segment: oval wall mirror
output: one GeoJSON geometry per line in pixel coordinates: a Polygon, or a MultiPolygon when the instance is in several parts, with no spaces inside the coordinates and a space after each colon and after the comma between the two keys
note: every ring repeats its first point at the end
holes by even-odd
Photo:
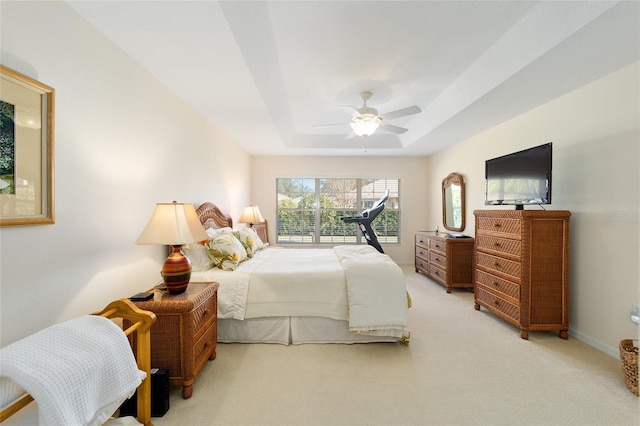
{"type": "Polygon", "coordinates": [[[446,229],[450,231],[461,232],[465,230],[465,197],[464,180],[461,174],[455,173],[450,173],[442,182],[442,195],[443,217],[443,224],[446,229]]]}

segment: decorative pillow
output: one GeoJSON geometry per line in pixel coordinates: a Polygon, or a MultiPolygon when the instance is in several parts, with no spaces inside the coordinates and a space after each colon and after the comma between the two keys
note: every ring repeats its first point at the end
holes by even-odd
{"type": "Polygon", "coordinates": [[[237,239],[230,233],[222,233],[216,237],[209,239],[205,244],[206,249],[215,266],[223,270],[227,270],[231,271],[235,270],[240,263],[248,258],[246,251],[238,239],[237,239]]]}
{"type": "Polygon", "coordinates": [[[202,271],[210,269],[213,267],[213,262],[209,255],[207,250],[205,247],[206,239],[205,241],[193,243],[183,246],[183,252],[190,261],[192,266],[192,271],[202,271]]]}
{"type": "Polygon", "coordinates": [[[233,234],[241,243],[245,249],[249,258],[251,258],[256,252],[265,248],[264,244],[257,234],[254,229],[247,227],[238,230],[233,232],[233,234]]]}

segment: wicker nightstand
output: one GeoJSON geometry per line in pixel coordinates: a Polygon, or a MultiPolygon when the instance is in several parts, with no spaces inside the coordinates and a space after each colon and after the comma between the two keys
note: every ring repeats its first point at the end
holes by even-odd
{"type": "Polygon", "coordinates": [[[157,319],[151,330],[151,368],[168,369],[170,385],[183,385],[182,395],[185,400],[192,396],[194,379],[207,361],[215,359],[216,355],[217,329],[217,295],[218,283],[201,283],[191,282],[184,293],[173,295],[155,288],[148,291],[154,292],[154,298],[148,301],[133,302],[142,309],[155,312],[157,319]]]}

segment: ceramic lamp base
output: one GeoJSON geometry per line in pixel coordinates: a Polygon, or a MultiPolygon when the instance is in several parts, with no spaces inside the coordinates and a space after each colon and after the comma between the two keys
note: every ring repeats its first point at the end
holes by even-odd
{"type": "Polygon", "coordinates": [[[166,288],[170,294],[178,294],[183,292],[187,289],[189,282],[192,268],[189,260],[181,251],[181,246],[171,246],[171,252],[164,264],[162,270],[162,274],[166,288]]]}

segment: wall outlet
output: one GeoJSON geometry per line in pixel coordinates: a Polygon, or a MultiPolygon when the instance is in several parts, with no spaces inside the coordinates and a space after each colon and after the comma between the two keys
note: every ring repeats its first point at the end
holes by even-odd
{"type": "Polygon", "coordinates": [[[637,324],[640,324],[640,313],[639,306],[635,304],[632,305],[632,310],[630,314],[630,317],[631,321],[637,324]]]}

